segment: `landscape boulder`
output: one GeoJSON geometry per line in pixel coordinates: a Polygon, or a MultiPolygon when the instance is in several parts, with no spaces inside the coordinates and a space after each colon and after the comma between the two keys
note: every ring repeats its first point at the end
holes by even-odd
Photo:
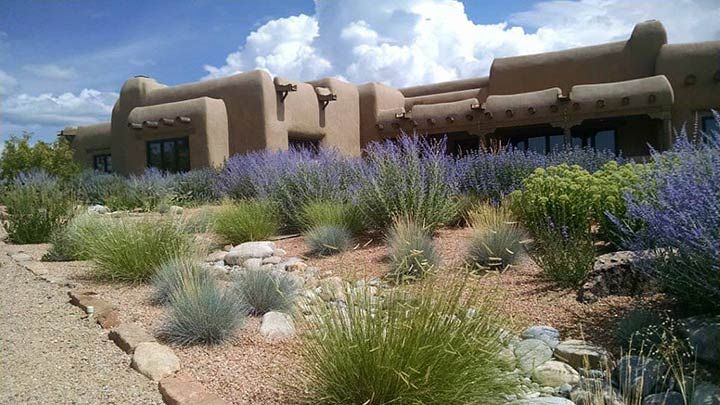
{"type": "Polygon", "coordinates": [[[275,246],[274,242],[264,241],[259,241],[255,242],[246,242],[231,248],[229,252],[225,255],[224,260],[227,265],[240,265],[247,259],[254,258],[258,258],[262,259],[273,255],[275,246]]]}
{"type": "Polygon", "coordinates": [[[517,358],[519,368],[526,372],[530,372],[537,367],[548,361],[552,358],[552,350],[544,341],[537,339],[527,339],[519,342],[515,345],[514,350],[515,357],[517,358]]]}
{"type": "Polygon", "coordinates": [[[597,257],[592,269],[587,278],[587,282],[583,284],[578,293],[578,301],[585,303],[591,303],[608,296],[634,296],[658,292],[657,285],[647,273],[641,269],[640,263],[645,260],[652,260],[655,254],[648,251],[635,252],[631,251],[619,251],[602,255],[597,257]]]}
{"type": "Polygon", "coordinates": [[[686,337],[698,361],[711,366],[716,366],[720,365],[720,315],[715,316],[698,316],[685,319],[681,321],[682,326],[681,331],[685,338],[686,337]]]}
{"type": "Polygon", "coordinates": [[[149,335],[142,327],[135,323],[124,323],[114,328],[109,332],[108,337],[111,340],[121,349],[128,354],[132,354],[140,343],[149,342],[155,342],[156,340],[153,336],[149,335]]]}
{"type": "Polygon", "coordinates": [[[641,405],[686,405],[682,394],[678,392],[672,391],[668,391],[663,393],[652,394],[644,398],[641,405]]]}
{"type": "Polygon", "coordinates": [[[538,326],[533,326],[526,329],[521,333],[521,339],[536,339],[541,340],[547,344],[550,347],[554,349],[559,343],[560,335],[559,331],[551,326],[540,325],[538,326]]]}
{"type": "Polygon", "coordinates": [[[534,368],[532,372],[532,379],[542,386],[551,387],[559,387],[564,384],[575,385],[579,382],[580,377],[578,372],[569,365],[558,361],[550,360],[534,368]]]}
{"type": "Polygon", "coordinates": [[[156,342],[144,342],[137,345],[132,357],[131,367],[150,379],[154,381],[158,381],[180,369],[180,360],[169,347],[160,344],[156,342]]]}
{"type": "Polygon", "coordinates": [[[289,315],[280,312],[272,311],[263,315],[262,322],[260,328],[260,333],[267,341],[272,342],[289,338],[295,335],[295,329],[292,321],[289,315]]]}
{"type": "Polygon", "coordinates": [[[569,364],[576,369],[581,368],[602,369],[608,358],[608,354],[606,350],[598,346],[596,346],[582,340],[570,339],[562,342],[555,347],[554,356],[558,359],[569,364]]]}
{"type": "Polygon", "coordinates": [[[636,397],[640,395],[644,397],[656,392],[661,384],[666,372],[666,367],[659,361],[655,359],[643,356],[629,355],[631,356],[623,356],[615,367],[612,372],[612,378],[614,385],[620,388],[621,393],[636,397]]]}
{"type": "Polygon", "coordinates": [[[692,398],[689,405],[720,405],[720,388],[716,385],[709,383],[701,383],[696,386],[693,392],[692,398]]]}

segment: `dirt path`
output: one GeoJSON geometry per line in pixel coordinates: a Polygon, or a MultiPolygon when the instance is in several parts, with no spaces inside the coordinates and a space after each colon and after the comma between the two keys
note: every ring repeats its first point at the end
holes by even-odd
{"type": "Polygon", "coordinates": [[[66,289],[39,279],[8,257],[4,246],[0,246],[0,404],[162,404],[156,385],[128,367],[131,359],[107,339],[107,334],[93,321],[81,318],[83,312],[68,304],[66,289]]]}

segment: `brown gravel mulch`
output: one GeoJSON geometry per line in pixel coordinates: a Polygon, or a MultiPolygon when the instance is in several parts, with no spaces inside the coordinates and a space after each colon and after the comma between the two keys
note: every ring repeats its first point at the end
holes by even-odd
{"type": "MultiPolygon", "coordinates": [[[[468,279],[468,283],[497,302],[502,313],[510,319],[518,330],[531,325],[546,324],[558,328],[564,338],[585,338],[617,352],[618,348],[613,340],[613,332],[616,322],[626,311],[636,306],[657,306],[657,297],[643,301],[629,297],[609,297],[590,305],[581,304],[576,299],[576,290],[562,289],[543,279],[541,269],[531,260],[525,257],[519,264],[501,273],[492,272],[468,279]]],[[[210,390],[235,404],[289,404],[298,398],[296,384],[299,373],[298,339],[270,344],[265,342],[258,332],[260,322],[259,318],[250,318],[239,334],[224,345],[212,347],[174,348],[181,361],[183,369],[190,372],[210,390]]],[[[148,298],[152,288],[146,285],[129,285],[99,281],[91,277],[91,263],[87,262],[46,263],[55,272],[70,280],[91,288],[121,309],[123,321],[139,322],[150,332],[158,329],[166,310],[150,304],[148,298]]],[[[349,281],[383,276],[387,270],[388,252],[380,235],[360,241],[356,249],[331,257],[311,257],[301,236],[275,242],[288,256],[299,256],[305,258],[308,265],[320,267],[322,277],[337,276],[349,281]]],[[[436,245],[443,258],[443,272],[449,272],[461,265],[470,229],[443,229],[438,232],[435,239],[436,245]]],[[[15,251],[24,251],[39,259],[48,245],[12,246],[15,251]]]]}

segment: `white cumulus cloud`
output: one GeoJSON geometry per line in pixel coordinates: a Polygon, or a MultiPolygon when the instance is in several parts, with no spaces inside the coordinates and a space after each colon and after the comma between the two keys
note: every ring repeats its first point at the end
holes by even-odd
{"type": "Polygon", "coordinates": [[[11,124],[19,126],[26,125],[47,125],[58,126],[96,123],[105,120],[109,120],[113,106],[119,94],[112,92],[103,92],[92,89],[84,89],[77,94],[69,92],[57,95],[49,94],[41,94],[36,96],[25,94],[14,95],[4,100],[1,107],[3,120],[11,124]]]}
{"type": "Polygon", "coordinates": [[[0,96],[4,96],[12,92],[17,86],[17,80],[12,76],[4,71],[0,69],[0,96]]]}
{"type": "Polygon", "coordinates": [[[469,18],[462,2],[455,0],[315,0],[315,15],[290,16],[270,21],[251,33],[237,51],[228,55],[223,66],[205,66],[206,78],[218,77],[258,68],[267,70],[273,74],[304,80],[328,76],[336,76],[354,82],[380,81],[397,87],[487,74],[493,59],[497,57],[534,53],[625,39],[636,23],[650,19],[659,19],[664,23],[673,42],[700,41],[720,38],[720,4],[715,0],[637,0],[630,2],[622,0],[559,0],[538,2],[530,9],[493,24],[477,24],[469,18]]]}

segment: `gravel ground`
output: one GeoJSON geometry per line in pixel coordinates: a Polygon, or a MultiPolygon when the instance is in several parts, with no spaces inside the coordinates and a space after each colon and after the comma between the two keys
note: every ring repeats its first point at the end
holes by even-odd
{"type": "Polygon", "coordinates": [[[69,304],[65,289],[36,278],[30,272],[13,262],[2,249],[0,253],[0,370],[0,404],[163,404],[156,385],[129,368],[130,358],[107,339],[107,335],[93,320],[81,319],[82,312],[69,304]]]}

